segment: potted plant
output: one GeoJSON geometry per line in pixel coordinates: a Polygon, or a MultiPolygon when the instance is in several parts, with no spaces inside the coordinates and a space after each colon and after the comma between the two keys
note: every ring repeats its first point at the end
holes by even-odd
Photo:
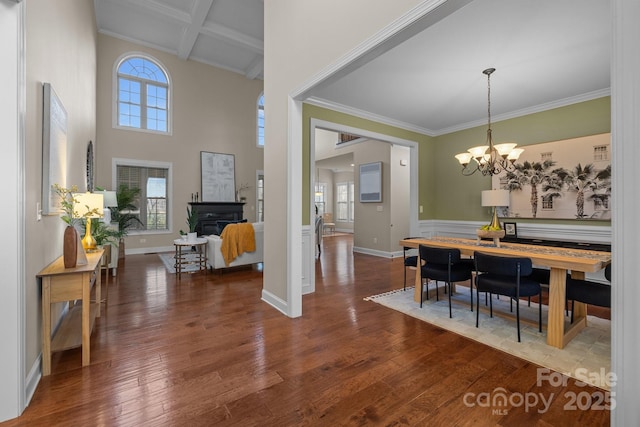
{"type": "Polygon", "coordinates": [[[120,233],[119,231],[109,227],[108,225],[101,221],[96,223],[92,223],[92,234],[98,246],[103,246],[111,244],[117,244],[120,237],[120,233]]]}
{"type": "Polygon", "coordinates": [[[195,207],[191,207],[191,210],[187,205],[187,218],[186,222],[189,228],[188,239],[189,241],[193,241],[197,238],[196,227],[198,222],[198,218],[197,211],[195,207]]]}
{"type": "MultiPolygon", "coordinates": [[[[96,241],[96,245],[104,249],[104,259],[107,260],[107,264],[110,264],[111,260],[111,245],[118,245],[120,237],[120,232],[101,221],[96,222],[92,222],[92,235],[96,241]]],[[[82,221],[85,225],[86,222],[82,221]]]]}
{"type": "Polygon", "coordinates": [[[141,191],[139,188],[130,188],[125,185],[120,185],[116,192],[117,207],[112,210],[112,221],[117,222],[118,226],[119,257],[124,259],[125,249],[125,245],[124,238],[128,233],[130,229],[138,225],[142,225],[142,223],[136,214],[132,213],[133,211],[137,211],[138,207],[134,203],[138,197],[141,191]]]}

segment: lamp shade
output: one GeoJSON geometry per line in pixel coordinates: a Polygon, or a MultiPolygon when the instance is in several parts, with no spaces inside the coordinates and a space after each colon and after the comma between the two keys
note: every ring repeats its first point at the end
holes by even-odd
{"type": "Polygon", "coordinates": [[[491,207],[500,206],[509,206],[509,190],[486,190],[481,192],[481,202],[482,206],[493,206],[491,207]]]}
{"type": "Polygon", "coordinates": [[[116,191],[108,191],[104,190],[106,191],[95,191],[94,194],[102,194],[104,199],[104,207],[108,208],[111,207],[115,207],[117,206],[117,202],[116,191]]]}
{"type": "Polygon", "coordinates": [[[102,216],[104,199],[102,194],[86,192],[88,193],[73,193],[74,203],[74,212],[73,214],[75,218],[84,218],[88,217],[93,218],[97,218],[102,216]],[[89,215],[86,214],[95,210],[96,213],[89,215]]]}

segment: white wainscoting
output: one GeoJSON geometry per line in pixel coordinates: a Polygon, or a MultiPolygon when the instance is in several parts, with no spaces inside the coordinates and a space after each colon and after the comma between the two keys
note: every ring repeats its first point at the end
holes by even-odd
{"type": "MultiPolygon", "coordinates": [[[[568,225],[564,225],[537,223],[520,223],[516,220],[511,222],[516,222],[518,237],[523,238],[550,239],[555,240],[611,244],[611,226],[568,225]]],[[[486,222],[466,221],[456,221],[431,220],[420,222],[420,230],[423,237],[442,236],[475,238],[477,229],[486,224],[486,222]]]]}
{"type": "Polygon", "coordinates": [[[315,256],[310,256],[313,252],[315,255],[315,247],[313,251],[310,249],[315,246],[315,228],[308,225],[303,225],[302,230],[302,284],[301,282],[302,290],[302,295],[303,295],[315,292],[315,276],[312,277],[311,272],[315,270],[315,264],[316,260],[315,256]]]}
{"type": "MultiPolygon", "coordinates": [[[[568,241],[611,244],[611,226],[564,225],[537,223],[520,223],[514,221],[507,222],[516,222],[518,237],[525,238],[547,239],[568,241]]],[[[419,237],[429,238],[439,236],[466,238],[476,238],[476,230],[486,224],[486,222],[468,221],[428,220],[419,222],[419,237]]],[[[380,251],[373,251],[364,249],[359,252],[390,258],[403,256],[402,247],[392,253],[377,253],[380,251]]]]}

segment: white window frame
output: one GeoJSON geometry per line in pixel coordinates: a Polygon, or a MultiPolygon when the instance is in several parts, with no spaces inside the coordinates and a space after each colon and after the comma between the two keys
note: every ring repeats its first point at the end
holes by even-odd
{"type": "Polygon", "coordinates": [[[256,222],[264,222],[264,171],[259,169],[256,173],[256,222]],[[260,189],[261,188],[260,183],[260,179],[262,179],[262,196],[260,189]]]}
{"type": "MultiPolygon", "coordinates": [[[[141,52],[129,52],[122,55],[115,61],[112,73],[112,127],[115,129],[171,136],[172,134],[172,119],[173,115],[172,100],[173,99],[172,92],[173,87],[171,77],[166,67],[156,58],[148,54],[141,52]],[[152,62],[163,71],[167,80],[167,132],[150,129],[119,125],[118,115],[119,109],[119,69],[122,63],[133,58],[141,58],[152,62]]],[[[144,104],[146,107],[146,99],[144,104]]]]}
{"type": "Polygon", "coordinates": [[[264,104],[264,93],[261,93],[257,100],[256,105],[256,143],[258,148],[264,148],[264,121],[265,117],[264,115],[265,111],[264,104]],[[260,112],[262,109],[262,126],[260,120],[260,112]],[[262,137],[261,134],[261,128],[262,130],[262,137]],[[260,102],[262,99],[262,104],[260,102]]]}
{"type": "Polygon", "coordinates": [[[146,168],[159,168],[168,170],[167,177],[167,230],[143,230],[131,229],[128,235],[173,234],[173,214],[172,210],[173,204],[173,180],[172,163],[168,162],[163,162],[121,158],[112,158],[112,188],[117,192],[117,166],[128,166],[146,168]]]}
{"type": "Polygon", "coordinates": [[[314,205],[318,207],[318,215],[323,215],[326,211],[326,206],[327,188],[327,184],[323,182],[316,182],[314,186],[314,205]],[[319,198],[315,193],[321,194],[321,200],[316,200],[319,198]]]}
{"type": "Polygon", "coordinates": [[[354,205],[355,207],[354,198],[355,193],[354,188],[354,181],[345,181],[336,183],[335,196],[335,207],[334,222],[354,222],[354,205]],[[346,186],[346,190],[347,200],[343,201],[338,200],[338,196],[340,192],[339,188],[345,186],[346,186]],[[347,212],[346,219],[340,216],[339,215],[340,209],[340,205],[346,203],[347,207],[347,212]]]}

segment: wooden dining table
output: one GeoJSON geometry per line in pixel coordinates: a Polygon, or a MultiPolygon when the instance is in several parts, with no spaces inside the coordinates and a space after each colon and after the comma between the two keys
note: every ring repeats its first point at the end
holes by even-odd
{"type": "MultiPolygon", "coordinates": [[[[504,256],[516,256],[530,258],[535,266],[550,268],[550,276],[547,325],[547,344],[561,349],[586,326],[587,308],[585,304],[575,301],[573,307],[574,323],[565,322],[564,307],[565,309],[566,280],[567,272],[571,272],[571,277],[577,279],[585,279],[585,273],[598,272],[606,267],[611,261],[611,253],[607,252],[565,248],[561,247],[501,242],[500,247],[495,246],[493,242],[471,239],[448,237],[423,238],[403,239],[399,244],[403,247],[417,248],[421,245],[445,248],[454,248],[459,249],[462,255],[473,257],[475,251],[504,256]]],[[[419,268],[416,272],[414,295],[414,301],[419,302],[422,289],[422,281],[419,268]]]]}

